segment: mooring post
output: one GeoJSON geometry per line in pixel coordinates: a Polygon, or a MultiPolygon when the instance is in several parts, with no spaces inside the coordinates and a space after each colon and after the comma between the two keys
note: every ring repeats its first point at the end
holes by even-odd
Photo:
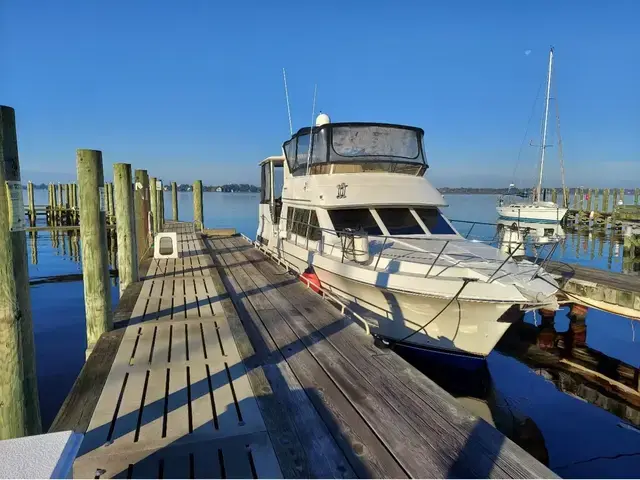
{"type": "Polygon", "coordinates": [[[557,203],[557,191],[554,187],[552,190],[551,196],[551,200],[553,203],[557,203]]]}
{"type": "Polygon", "coordinates": [[[618,202],[618,193],[619,193],[618,189],[613,189],[613,198],[612,211],[616,209],[615,208],[618,202]]]}
{"type": "Polygon", "coordinates": [[[172,217],[173,221],[178,221],[179,217],[178,206],[177,190],[177,186],[176,182],[171,182],[172,194],[172,217]]]}
{"type": "Polygon", "coordinates": [[[594,212],[598,213],[600,210],[600,189],[596,188],[593,193],[594,193],[594,199],[593,208],[594,212]]]}
{"type": "Polygon", "coordinates": [[[163,230],[165,218],[164,215],[165,210],[164,205],[164,186],[162,180],[158,180],[158,188],[159,188],[158,192],[159,196],[158,203],[159,214],[158,218],[159,222],[159,231],[163,230]]]}
{"type": "Polygon", "coordinates": [[[135,170],[135,192],[134,196],[135,216],[135,230],[136,236],[137,258],[138,264],[142,259],[147,247],[147,233],[146,229],[147,221],[147,213],[145,209],[144,188],[144,179],[146,171],[138,169],[139,170],[135,170]]]}
{"type": "Polygon", "coordinates": [[[608,209],[610,196],[610,192],[608,188],[607,188],[603,190],[603,194],[602,211],[604,213],[608,213],[608,209]]]}
{"type": "Polygon", "coordinates": [[[589,214],[592,212],[592,208],[593,198],[592,200],[593,193],[593,189],[588,189],[587,196],[588,197],[586,203],[586,210],[589,214]]]}
{"type": "Polygon", "coordinates": [[[620,188],[619,193],[619,199],[622,203],[624,206],[625,200],[625,190],[624,188],[620,188]]]}
{"type": "Polygon", "coordinates": [[[111,197],[112,193],[111,191],[110,184],[107,182],[104,187],[105,187],[105,191],[106,213],[106,221],[107,225],[111,224],[113,212],[111,210],[111,197]]]}
{"type": "Polygon", "coordinates": [[[0,106],[0,181],[0,228],[0,413],[0,439],[41,433],[41,422],[37,383],[35,349],[31,310],[24,209],[14,109],[6,106],[0,106]]]}
{"type": "Polygon", "coordinates": [[[155,234],[158,230],[158,205],[157,200],[158,196],[156,188],[156,184],[157,180],[156,177],[150,177],[149,180],[150,211],[151,213],[151,236],[153,240],[155,234]]]}
{"type": "Polygon", "coordinates": [[[87,358],[91,352],[96,342],[103,333],[112,329],[112,315],[108,260],[104,192],[104,180],[102,152],[95,150],[78,149],[77,154],[77,168],[79,191],[79,206],[82,213],[82,218],[80,224],[80,238],[81,242],[87,342],[87,358]]]}
{"type": "Polygon", "coordinates": [[[145,220],[146,248],[147,246],[147,250],[152,243],[152,233],[151,210],[150,197],[149,178],[148,171],[144,170],[143,183],[145,220]]]}
{"type": "Polygon", "coordinates": [[[57,218],[60,225],[62,225],[62,213],[64,205],[64,202],[62,192],[62,186],[59,182],[57,185],[57,196],[56,194],[58,210],[57,214],[58,214],[57,218]]]}
{"type": "Polygon", "coordinates": [[[196,180],[193,185],[193,193],[194,215],[194,224],[202,230],[204,228],[203,221],[203,201],[202,180],[196,180]]]}
{"type": "Polygon", "coordinates": [[[27,192],[29,207],[29,211],[30,225],[35,227],[36,221],[36,215],[34,195],[34,188],[33,183],[29,180],[27,187],[27,192]]]}
{"type": "Polygon", "coordinates": [[[640,196],[640,190],[639,188],[635,188],[634,191],[634,205],[638,205],[640,196]]]}
{"type": "Polygon", "coordinates": [[[52,186],[52,184],[48,184],[48,206],[47,215],[46,222],[47,220],[47,225],[52,225],[53,207],[52,186]]]}
{"type": "Polygon", "coordinates": [[[114,196],[118,199],[115,203],[117,242],[118,273],[120,280],[119,292],[121,297],[127,287],[138,280],[138,267],[135,230],[134,213],[134,197],[132,189],[132,172],[130,164],[122,163],[117,163],[113,165],[114,173],[114,196]]]}

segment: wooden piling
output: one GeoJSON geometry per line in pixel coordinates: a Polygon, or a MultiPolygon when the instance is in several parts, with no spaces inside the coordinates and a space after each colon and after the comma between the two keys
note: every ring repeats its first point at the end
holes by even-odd
{"type": "Polygon", "coordinates": [[[179,219],[178,206],[177,190],[177,186],[176,182],[171,182],[172,194],[172,217],[173,221],[178,221],[179,219]]]}
{"type": "Polygon", "coordinates": [[[551,192],[551,200],[553,203],[557,203],[557,191],[554,187],[551,192]]]}
{"type": "Polygon", "coordinates": [[[110,217],[114,214],[111,210],[111,195],[112,193],[110,188],[109,183],[105,183],[104,187],[105,195],[106,220],[107,225],[111,224],[112,219],[110,217]]]}
{"type": "Polygon", "coordinates": [[[639,203],[640,194],[640,190],[639,188],[635,188],[634,191],[634,205],[638,205],[639,203]]]}
{"type": "Polygon", "coordinates": [[[158,194],[159,194],[158,203],[158,209],[159,231],[163,230],[165,218],[164,215],[165,210],[164,205],[164,186],[162,180],[158,180],[158,185],[159,189],[158,194]]]}
{"type": "Polygon", "coordinates": [[[613,198],[612,211],[614,210],[618,202],[618,193],[619,193],[618,189],[613,189],[613,198]]]}
{"type": "Polygon", "coordinates": [[[586,201],[586,210],[589,214],[592,210],[592,206],[593,198],[592,200],[593,193],[593,189],[588,189],[587,195],[588,197],[586,201]]]}
{"type": "Polygon", "coordinates": [[[623,205],[625,202],[625,190],[624,188],[620,188],[619,193],[619,198],[622,202],[623,205]]]}
{"type": "Polygon", "coordinates": [[[118,273],[120,280],[120,296],[131,283],[138,281],[138,268],[134,213],[134,195],[132,189],[132,173],[130,164],[122,163],[117,163],[113,165],[114,173],[114,197],[118,199],[115,203],[115,213],[118,250],[117,254],[118,262],[118,273]]]}
{"type": "Polygon", "coordinates": [[[140,262],[147,248],[147,212],[145,208],[144,187],[144,179],[146,171],[138,169],[139,170],[135,170],[135,192],[134,196],[135,216],[136,250],[137,248],[137,262],[140,262]]]}
{"type": "Polygon", "coordinates": [[[89,355],[98,339],[103,333],[112,329],[112,314],[109,275],[104,197],[104,179],[102,155],[102,151],[78,149],[77,154],[77,168],[79,191],[79,207],[82,214],[80,225],[80,235],[82,256],[87,342],[87,356],[89,355]]]}
{"type": "Polygon", "coordinates": [[[578,191],[578,209],[581,213],[583,211],[584,207],[584,192],[582,187],[580,187],[578,191]]]}
{"type": "Polygon", "coordinates": [[[148,171],[144,170],[143,181],[143,196],[145,216],[145,222],[146,244],[147,250],[152,243],[152,234],[151,232],[152,228],[150,219],[151,219],[150,191],[149,184],[149,178],[148,171]]]}
{"type": "Polygon", "coordinates": [[[152,238],[158,231],[158,201],[157,203],[158,196],[156,186],[157,181],[156,177],[150,177],[149,180],[150,211],[151,213],[151,230],[152,238]]]}
{"type": "Polygon", "coordinates": [[[608,211],[610,195],[610,192],[608,188],[603,189],[603,194],[602,211],[603,213],[607,213],[608,211]]]}
{"type": "Polygon", "coordinates": [[[193,185],[193,193],[194,215],[194,223],[196,228],[200,228],[201,230],[204,228],[203,223],[203,201],[202,180],[196,180],[193,185]]]}
{"type": "Polygon", "coordinates": [[[48,184],[48,202],[47,221],[47,225],[53,225],[53,188],[52,184],[48,184]]]}
{"type": "Polygon", "coordinates": [[[34,195],[34,188],[33,183],[29,180],[27,187],[27,192],[29,207],[29,217],[31,226],[35,226],[36,222],[36,215],[34,195]]]}
{"type": "Polygon", "coordinates": [[[600,189],[596,188],[593,193],[594,193],[593,211],[595,212],[599,212],[600,210],[600,189]]]}
{"type": "Polygon", "coordinates": [[[35,350],[31,310],[25,227],[25,220],[14,109],[10,107],[0,106],[0,179],[1,190],[0,197],[0,386],[0,439],[41,433],[41,422],[37,384],[35,350]]]}

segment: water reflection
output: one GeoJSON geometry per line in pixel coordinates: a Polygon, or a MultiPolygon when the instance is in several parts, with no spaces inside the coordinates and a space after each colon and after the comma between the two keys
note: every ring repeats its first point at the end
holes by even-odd
{"type": "Polygon", "coordinates": [[[574,305],[566,315],[569,321],[566,329],[560,331],[556,326],[556,315],[564,314],[545,310],[535,317],[534,324],[523,322],[514,323],[497,345],[496,350],[502,353],[516,358],[532,368],[534,372],[551,382],[561,391],[577,397],[610,412],[633,425],[640,426],[640,369],[611,356],[605,354],[587,345],[587,336],[586,307],[574,305]]]}

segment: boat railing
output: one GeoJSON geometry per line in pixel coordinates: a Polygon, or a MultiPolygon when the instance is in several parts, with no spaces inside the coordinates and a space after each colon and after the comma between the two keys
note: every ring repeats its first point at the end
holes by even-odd
{"type": "MultiPolygon", "coordinates": [[[[369,235],[363,230],[355,230],[351,229],[339,230],[325,228],[299,220],[292,220],[286,237],[295,244],[322,255],[336,257],[333,251],[339,244],[330,244],[331,255],[324,240],[332,236],[339,239],[341,263],[351,260],[371,267],[374,271],[378,271],[380,262],[392,241],[395,255],[388,259],[399,258],[410,259],[410,255],[419,252],[396,244],[400,240],[416,240],[443,243],[442,247],[436,248],[438,252],[431,263],[424,263],[428,268],[424,278],[429,277],[441,258],[446,255],[448,259],[446,266],[433,276],[438,276],[443,272],[467,260],[477,259],[486,265],[493,264],[497,265],[488,276],[487,283],[491,283],[510,260],[516,261],[514,257],[525,256],[527,247],[533,247],[532,279],[536,276],[552,256],[561,240],[536,242],[534,237],[526,237],[515,240],[494,237],[488,240],[469,239],[462,236],[451,238],[398,235],[369,235]],[[506,256],[491,258],[463,249],[469,242],[476,244],[483,244],[499,249],[506,256]],[[322,232],[320,241],[310,240],[311,232],[322,232]],[[376,247],[371,240],[379,242],[379,250],[372,258],[371,253],[372,245],[376,247]],[[306,234],[296,234],[301,228],[306,234]]],[[[498,225],[484,222],[468,222],[474,225],[498,225]]],[[[435,255],[432,251],[421,252],[422,254],[435,255]]],[[[381,270],[387,271],[388,265],[381,270]]]]}

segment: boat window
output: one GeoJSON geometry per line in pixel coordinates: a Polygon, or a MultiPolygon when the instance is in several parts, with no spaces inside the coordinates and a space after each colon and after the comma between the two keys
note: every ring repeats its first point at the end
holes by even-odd
{"type": "Polygon", "coordinates": [[[390,235],[404,235],[423,234],[425,233],[411,212],[408,208],[375,208],[390,235]]]}
{"type": "Polygon", "coordinates": [[[416,212],[423,222],[431,234],[438,235],[448,235],[456,233],[444,218],[437,208],[415,208],[416,212]]]}
{"type": "Polygon", "coordinates": [[[292,207],[288,207],[287,210],[286,224],[286,228],[287,232],[291,232],[291,230],[294,214],[294,210],[296,210],[292,207]]]}
{"type": "Polygon", "coordinates": [[[317,214],[314,209],[311,213],[309,223],[310,224],[308,234],[308,238],[313,241],[320,241],[322,236],[322,232],[320,228],[318,219],[317,214]]]}
{"type": "Polygon", "coordinates": [[[349,161],[356,157],[368,157],[374,159],[393,157],[407,161],[414,161],[418,163],[423,163],[420,138],[417,130],[399,127],[376,125],[351,125],[332,128],[332,148],[337,157],[331,156],[331,160],[349,161]]]}
{"type": "Polygon", "coordinates": [[[261,181],[261,203],[269,203],[271,199],[271,172],[269,163],[262,164],[261,181]]]}
{"type": "Polygon", "coordinates": [[[333,224],[334,229],[339,232],[346,230],[346,229],[363,230],[372,235],[382,235],[382,232],[371,213],[368,209],[338,209],[328,211],[331,220],[333,224]]]}
{"type": "Polygon", "coordinates": [[[308,228],[310,210],[299,209],[297,207],[294,211],[294,215],[292,229],[292,233],[302,236],[306,236],[307,226],[308,228]]]}
{"type": "Polygon", "coordinates": [[[310,135],[301,135],[303,136],[298,137],[297,142],[297,147],[295,159],[292,171],[293,176],[305,175],[306,171],[307,163],[309,155],[310,139],[310,135]]]}

